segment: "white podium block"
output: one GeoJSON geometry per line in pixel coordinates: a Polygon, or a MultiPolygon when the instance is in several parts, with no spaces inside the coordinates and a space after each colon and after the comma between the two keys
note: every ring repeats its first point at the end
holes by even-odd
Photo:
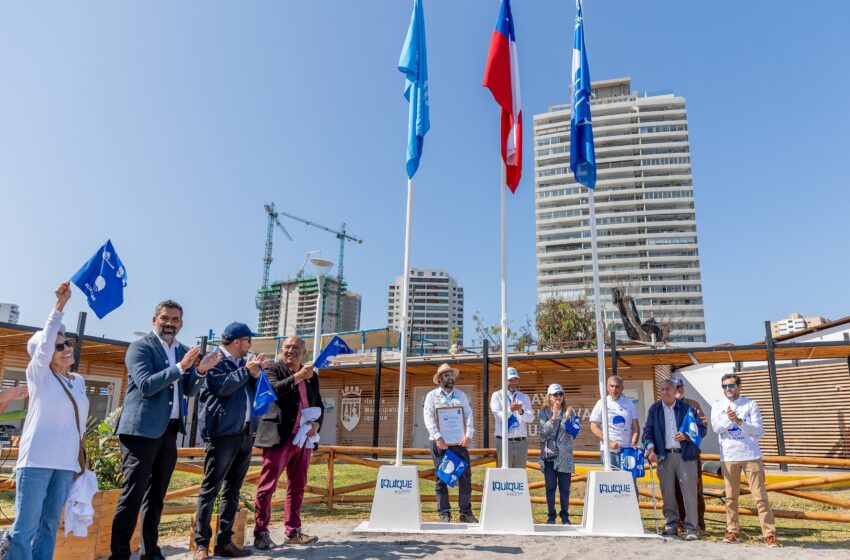
{"type": "Polygon", "coordinates": [[[639,511],[636,485],[630,473],[622,471],[592,471],[588,474],[586,504],[582,523],[584,531],[589,534],[613,536],[635,536],[645,534],[639,511]]]}
{"type": "Polygon", "coordinates": [[[419,479],[416,466],[380,466],[378,473],[368,529],[373,530],[400,531],[419,531],[421,527],[421,517],[419,479]]]}
{"type": "Polygon", "coordinates": [[[526,470],[518,468],[488,468],[486,473],[480,520],[480,524],[482,532],[502,532],[506,533],[533,532],[534,528],[531,511],[531,504],[526,470]]]}

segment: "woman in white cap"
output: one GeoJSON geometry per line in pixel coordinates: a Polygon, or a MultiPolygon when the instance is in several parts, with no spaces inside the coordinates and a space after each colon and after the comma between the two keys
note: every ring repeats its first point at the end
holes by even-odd
{"type": "Polygon", "coordinates": [[[573,406],[565,406],[564,391],[560,384],[551,384],[548,388],[546,401],[537,414],[540,428],[540,463],[544,474],[548,514],[547,524],[554,524],[556,519],[555,496],[556,486],[560,492],[560,518],[563,524],[569,524],[568,511],[571,479],[571,475],[574,471],[573,450],[573,438],[566,425],[573,415],[573,406]]]}
{"type": "Polygon", "coordinates": [[[74,362],[73,343],[65,337],[64,327],[61,323],[64,307],[71,295],[70,282],[64,282],[55,290],[56,302],[43,330],[36,333],[30,338],[27,347],[31,359],[26,370],[27,386],[30,398],[19,449],[16,472],[15,520],[8,533],[9,546],[7,559],[12,560],[50,560],[53,556],[57,529],[62,507],[66,500],[74,475],[82,470],[81,442],[89,407],[83,377],[69,371],[74,362]]]}

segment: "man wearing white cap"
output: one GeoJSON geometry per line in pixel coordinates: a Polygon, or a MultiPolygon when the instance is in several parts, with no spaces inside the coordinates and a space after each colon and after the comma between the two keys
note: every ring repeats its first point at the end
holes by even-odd
{"type": "MultiPolygon", "coordinates": [[[[508,420],[508,468],[525,468],[528,454],[527,429],[527,424],[535,421],[530,398],[526,394],[519,391],[519,384],[520,376],[515,368],[509,366],[507,373],[508,404],[507,408],[508,420]]],[[[503,412],[505,408],[503,401],[503,392],[500,390],[493,393],[490,403],[490,407],[495,419],[495,431],[497,455],[497,466],[502,467],[502,428],[503,412]]]]}
{"type": "MultiPolygon", "coordinates": [[[[466,395],[453,387],[459,371],[448,364],[441,364],[433,378],[433,382],[440,386],[427,394],[424,403],[424,420],[431,442],[432,454],[435,470],[439,467],[447,450],[450,450],[469,466],[470,462],[467,448],[472,442],[474,431],[473,410],[466,395]],[[440,431],[437,419],[437,409],[446,407],[462,407],[465,424],[465,434],[460,442],[447,442],[440,431]]],[[[458,481],[459,495],[458,493],[459,521],[463,523],[478,523],[471,509],[471,467],[467,467],[460,476],[458,481]]],[[[451,522],[451,511],[447,484],[438,476],[435,485],[439,515],[442,522],[451,522]]]]}

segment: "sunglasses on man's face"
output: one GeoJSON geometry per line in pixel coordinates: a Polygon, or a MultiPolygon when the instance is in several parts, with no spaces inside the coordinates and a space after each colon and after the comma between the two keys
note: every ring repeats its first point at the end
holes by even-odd
{"type": "Polygon", "coordinates": [[[55,351],[61,351],[65,349],[66,348],[71,348],[75,345],[74,344],[71,340],[66,340],[62,343],[59,343],[55,344],[55,351]]]}
{"type": "Polygon", "coordinates": [[[734,389],[736,386],[735,382],[731,384],[723,384],[721,385],[723,389],[734,389]]]}

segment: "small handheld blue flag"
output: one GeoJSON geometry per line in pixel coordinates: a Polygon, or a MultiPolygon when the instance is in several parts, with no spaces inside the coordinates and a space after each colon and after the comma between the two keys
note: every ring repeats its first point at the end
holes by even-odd
{"type": "Polygon", "coordinates": [[[622,448],[620,451],[620,458],[621,470],[630,472],[634,478],[640,478],[645,475],[644,458],[644,450],[640,448],[622,448]]]}
{"type": "Polygon", "coordinates": [[[414,7],[408,32],[403,47],[398,66],[399,71],[405,74],[405,84],[404,97],[409,103],[408,141],[406,170],[409,178],[413,177],[418,168],[424,144],[424,138],[430,127],[428,81],[424,14],[421,0],[414,0],[414,7]]]}
{"type": "Polygon", "coordinates": [[[699,431],[697,422],[693,407],[689,407],[687,412],[679,429],[679,431],[683,433],[697,446],[699,446],[701,442],[701,436],[699,431]]]}
{"type": "Polygon", "coordinates": [[[127,273],[110,240],[108,240],[70,280],[85,293],[88,304],[100,320],[123,303],[123,291],[127,284],[127,273]]]}
{"type": "Polygon", "coordinates": [[[454,488],[460,476],[468,466],[463,460],[450,450],[447,450],[443,458],[437,471],[437,476],[442,480],[450,487],[454,488]]]}
{"type": "Polygon", "coordinates": [[[587,56],[585,46],[581,0],[576,0],[577,11],[575,24],[574,43],[572,54],[572,85],[573,93],[571,123],[571,142],[570,167],[577,182],[589,188],[594,188],[596,183],[596,166],[590,104],[592,89],[587,56]]]}
{"type": "Polygon", "coordinates": [[[340,354],[349,354],[353,353],[350,347],[346,344],[344,340],[338,336],[334,336],[320,354],[313,364],[314,368],[322,368],[328,366],[331,358],[340,354]]]}
{"type": "Polygon", "coordinates": [[[578,415],[573,414],[570,418],[564,421],[564,427],[567,432],[575,439],[576,439],[582,428],[580,419],[578,415]]]}
{"type": "Polygon", "coordinates": [[[270,404],[278,399],[266,376],[264,370],[260,367],[260,376],[257,380],[255,395],[253,406],[253,416],[258,417],[264,415],[268,412],[270,404]]]}

